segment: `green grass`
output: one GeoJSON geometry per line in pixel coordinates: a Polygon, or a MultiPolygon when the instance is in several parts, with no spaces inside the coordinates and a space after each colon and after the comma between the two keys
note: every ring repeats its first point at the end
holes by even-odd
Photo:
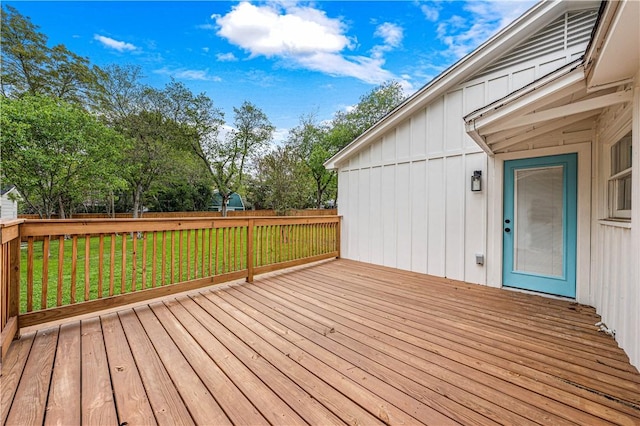
{"type": "MultiPolygon", "coordinates": [[[[63,239],[61,294],[58,294],[60,241],[57,236],[50,239],[47,262],[43,255],[44,241],[33,241],[33,286],[31,311],[42,310],[44,268],[47,263],[46,308],[71,304],[73,293],[75,303],[120,294],[152,287],[154,283],[158,286],[246,269],[246,228],[237,228],[233,232],[219,230],[211,236],[209,229],[199,230],[196,237],[196,231],[187,232],[171,231],[166,232],[164,277],[162,271],[163,232],[156,232],[156,257],[154,263],[153,252],[154,233],[148,233],[140,238],[129,233],[103,237],[102,276],[100,281],[100,238],[96,236],[78,236],[75,275],[73,270],[73,239],[63,239]],[[87,237],[89,242],[88,266],[85,270],[85,257],[87,237]],[[115,241],[113,266],[111,260],[112,237],[115,241]],[[123,238],[126,244],[123,276],[123,238]],[[182,261],[180,261],[180,239],[182,239],[182,261]],[[146,257],[142,254],[146,238],[146,257]],[[75,291],[72,292],[73,280],[75,276],[75,291]],[[84,287],[88,271],[88,286],[84,287]],[[136,261],[134,270],[134,243],[136,261]],[[171,245],[172,235],[174,240],[173,250],[171,245]],[[171,267],[173,251],[173,276],[171,267]],[[205,253],[203,258],[203,240],[205,253]],[[210,244],[213,249],[210,255],[210,244]],[[218,249],[216,254],[216,240],[218,249]]],[[[254,266],[274,263],[317,254],[322,250],[305,242],[329,236],[315,229],[305,233],[297,233],[274,226],[265,228],[254,236],[254,266]]],[[[21,281],[20,312],[27,312],[28,302],[27,292],[29,269],[27,264],[28,244],[23,242],[21,253],[21,281]]]]}

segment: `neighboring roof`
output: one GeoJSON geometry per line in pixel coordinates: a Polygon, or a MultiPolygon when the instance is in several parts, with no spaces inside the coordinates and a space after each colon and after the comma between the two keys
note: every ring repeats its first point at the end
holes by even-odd
{"type": "MultiPolygon", "coordinates": [[[[245,207],[241,196],[237,193],[232,193],[227,204],[227,208],[240,209],[244,209],[245,207]]],[[[221,206],[222,198],[216,190],[213,195],[212,200],[211,207],[217,208],[221,206]]]]}
{"type": "Polygon", "coordinates": [[[6,194],[13,191],[16,192],[17,192],[17,190],[15,186],[11,185],[12,186],[8,186],[0,188],[0,195],[4,196],[6,194]]]}
{"type": "Polygon", "coordinates": [[[450,67],[397,107],[342,150],[324,163],[326,169],[336,169],[339,163],[346,159],[366,145],[376,140],[403,120],[422,108],[454,86],[469,78],[498,58],[506,51],[533,34],[556,16],[569,10],[578,7],[583,3],[593,5],[593,1],[586,2],[553,1],[547,2],[543,1],[535,5],[521,16],[477,48],[450,67]]]}

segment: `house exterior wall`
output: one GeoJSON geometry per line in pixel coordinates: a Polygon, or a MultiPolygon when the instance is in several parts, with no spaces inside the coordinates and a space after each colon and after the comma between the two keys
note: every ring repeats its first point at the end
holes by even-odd
{"type": "Polygon", "coordinates": [[[640,148],[640,72],[635,77],[633,102],[614,106],[605,110],[598,120],[597,143],[593,145],[594,168],[593,203],[591,276],[592,280],[590,303],[597,309],[608,328],[615,331],[616,339],[630,357],[632,364],[640,367],[640,308],[640,244],[640,179],[638,155],[640,148]],[[630,222],[623,222],[607,220],[607,188],[608,184],[611,146],[630,130],[632,130],[633,160],[632,171],[632,217],[630,222]]]}
{"type": "Polygon", "coordinates": [[[5,194],[0,197],[0,219],[17,219],[18,209],[17,202],[9,199],[9,193],[5,194]]]}
{"type": "Polygon", "coordinates": [[[487,255],[487,195],[490,190],[487,179],[488,157],[465,132],[463,116],[506,95],[579,57],[587,46],[585,42],[536,57],[525,57],[520,61],[488,72],[483,71],[450,89],[376,140],[368,144],[339,166],[338,213],[343,216],[343,234],[341,255],[346,258],[481,284],[501,285],[501,280],[488,280],[486,266],[476,264],[476,254],[487,255]],[[476,169],[482,171],[483,191],[470,192],[470,177],[476,169]]]}

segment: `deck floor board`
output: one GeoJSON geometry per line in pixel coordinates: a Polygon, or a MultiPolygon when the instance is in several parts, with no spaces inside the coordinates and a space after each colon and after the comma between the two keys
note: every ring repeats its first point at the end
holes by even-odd
{"type": "Polygon", "coordinates": [[[600,319],[593,308],[562,300],[491,288],[346,260],[332,260],[256,277],[254,284],[236,283],[202,290],[114,312],[26,332],[11,347],[2,366],[0,411],[2,424],[244,424],[483,424],[609,424],[640,425],[640,375],[611,337],[599,333],[594,325],[600,319]]]}

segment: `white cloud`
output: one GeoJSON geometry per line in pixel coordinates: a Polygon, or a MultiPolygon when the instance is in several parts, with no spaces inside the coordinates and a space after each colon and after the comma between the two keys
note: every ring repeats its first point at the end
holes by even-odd
{"type": "Polygon", "coordinates": [[[120,52],[129,51],[133,51],[137,49],[135,45],[123,41],[119,41],[102,35],[95,34],[94,39],[98,41],[107,47],[116,50],[120,52]]]}
{"type": "Polygon", "coordinates": [[[202,48],[203,52],[208,53],[210,49],[209,47],[204,47],[202,48]]]}
{"type": "Polygon", "coordinates": [[[397,78],[389,71],[384,69],[383,52],[400,43],[402,39],[402,29],[392,24],[384,24],[378,27],[377,33],[385,42],[383,48],[377,46],[372,49],[372,57],[345,54],[344,52],[355,49],[355,39],[347,35],[347,25],[339,19],[328,17],[325,12],[308,6],[301,6],[293,1],[276,1],[265,4],[255,5],[244,1],[234,6],[230,12],[223,16],[217,15],[212,16],[218,26],[217,34],[250,53],[251,57],[262,56],[281,59],[292,65],[332,75],[352,77],[373,84],[379,84],[390,79],[397,78]]]}
{"type": "Polygon", "coordinates": [[[168,75],[177,79],[185,80],[208,81],[218,82],[223,80],[219,77],[210,75],[208,69],[204,70],[184,69],[175,69],[173,70],[166,67],[152,71],[157,74],[168,75]]]}
{"type": "Polygon", "coordinates": [[[232,52],[227,52],[229,53],[219,53],[215,56],[219,62],[233,62],[238,61],[238,58],[232,52]]]}
{"type": "Polygon", "coordinates": [[[435,22],[438,20],[439,16],[439,7],[436,5],[422,4],[420,8],[423,13],[425,17],[428,21],[435,22]]]}
{"type": "Polygon", "coordinates": [[[437,36],[447,47],[447,51],[443,53],[447,56],[451,56],[457,59],[465,55],[487,40],[499,30],[512,22],[532,6],[535,0],[518,0],[508,1],[502,0],[486,1],[467,1],[463,7],[468,16],[464,17],[455,15],[445,20],[440,21],[437,28],[437,36]]]}
{"type": "Polygon", "coordinates": [[[374,36],[379,37],[383,39],[384,44],[373,46],[372,53],[373,58],[382,58],[385,52],[389,52],[400,45],[404,36],[403,28],[393,23],[385,22],[377,27],[374,33],[374,36]]]}
{"type": "Polygon", "coordinates": [[[283,145],[286,141],[289,134],[290,129],[286,128],[276,128],[274,132],[273,133],[272,145],[276,145],[279,146],[283,145]]]}
{"type": "Polygon", "coordinates": [[[393,23],[385,22],[377,27],[374,35],[383,39],[386,45],[393,47],[399,46],[402,41],[404,35],[401,27],[393,23]]]}
{"type": "Polygon", "coordinates": [[[245,2],[236,5],[227,15],[216,17],[216,22],[219,27],[218,34],[231,42],[247,50],[254,56],[263,55],[268,57],[276,55],[299,54],[307,54],[315,52],[337,52],[349,46],[350,40],[343,35],[344,25],[338,20],[330,19],[321,11],[307,7],[294,6],[283,13],[270,5],[258,6],[245,2]]]}

